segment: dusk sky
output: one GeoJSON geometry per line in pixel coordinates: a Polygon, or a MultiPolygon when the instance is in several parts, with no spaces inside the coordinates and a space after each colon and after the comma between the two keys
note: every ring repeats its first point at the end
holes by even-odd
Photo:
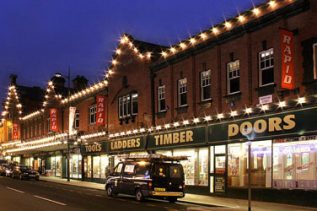
{"type": "Polygon", "coordinates": [[[0,5],[0,94],[1,101],[6,95],[9,82],[9,75],[13,73],[18,75],[18,84],[30,86],[46,87],[48,81],[56,71],[67,75],[67,67],[71,66],[72,78],[79,74],[87,77],[91,84],[103,78],[104,71],[118,42],[120,35],[125,32],[131,34],[137,39],[164,45],[170,45],[210,27],[224,20],[237,15],[239,11],[244,11],[252,7],[252,4],[256,5],[266,0],[199,0],[195,1],[184,0],[62,0],[1,0],[0,5]]]}

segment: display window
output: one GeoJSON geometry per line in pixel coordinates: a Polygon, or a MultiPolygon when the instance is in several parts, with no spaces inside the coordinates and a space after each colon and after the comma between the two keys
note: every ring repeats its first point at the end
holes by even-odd
{"type": "Polygon", "coordinates": [[[102,155],[100,156],[87,156],[84,161],[85,162],[84,171],[85,169],[85,174],[87,178],[104,179],[106,178],[106,174],[110,172],[109,165],[109,157],[106,155],[102,155]]]}
{"type": "Polygon", "coordinates": [[[317,154],[317,138],[314,136],[310,137],[302,137],[299,139],[284,139],[274,140],[273,149],[273,187],[277,188],[296,189],[317,189],[317,164],[316,160],[317,154]]]}
{"type": "Polygon", "coordinates": [[[28,166],[32,168],[33,168],[33,159],[34,161],[33,157],[29,158],[26,158],[24,162],[24,165],[28,166]]]}
{"type": "Polygon", "coordinates": [[[51,172],[53,176],[61,177],[62,175],[62,156],[54,156],[56,157],[51,157],[51,172]]]}
{"type": "Polygon", "coordinates": [[[70,174],[71,178],[81,178],[82,176],[82,156],[79,154],[73,154],[75,155],[71,155],[70,164],[70,174]]]}
{"type": "MultiPolygon", "coordinates": [[[[252,187],[271,187],[272,177],[271,167],[272,159],[272,143],[270,139],[266,141],[257,141],[251,143],[251,156],[250,160],[251,174],[251,183],[252,187]]],[[[234,144],[228,144],[228,187],[246,187],[248,184],[248,164],[249,160],[248,155],[248,143],[238,143],[234,144]]]]}
{"type": "Polygon", "coordinates": [[[208,186],[208,148],[197,148],[193,149],[188,149],[174,150],[173,153],[174,156],[188,156],[188,160],[182,161],[181,162],[182,166],[183,164],[185,179],[185,184],[187,185],[208,186]]]}

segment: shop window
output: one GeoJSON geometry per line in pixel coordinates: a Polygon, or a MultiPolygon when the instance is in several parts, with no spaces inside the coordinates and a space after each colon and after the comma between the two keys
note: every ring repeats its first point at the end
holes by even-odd
{"type": "Polygon", "coordinates": [[[106,178],[106,174],[107,176],[110,172],[109,163],[109,159],[107,155],[102,155],[101,158],[101,178],[106,178]]]}
{"type": "Polygon", "coordinates": [[[74,126],[75,128],[79,128],[80,122],[80,114],[78,110],[77,110],[75,114],[74,126]]]}
{"type": "Polygon", "coordinates": [[[187,106],[187,78],[183,78],[183,79],[178,80],[178,106],[180,107],[187,106]]]}
{"type": "Polygon", "coordinates": [[[132,100],[131,105],[132,103],[132,115],[137,115],[138,113],[138,93],[133,93],[131,96],[132,100]]]}
{"type": "Polygon", "coordinates": [[[79,154],[73,154],[75,155],[71,155],[70,162],[70,177],[73,178],[81,178],[82,172],[82,156],[79,154]]]}
{"type": "Polygon", "coordinates": [[[302,141],[298,139],[296,140],[288,139],[274,140],[273,147],[273,187],[280,189],[310,189],[317,190],[317,171],[316,166],[317,154],[316,149],[317,151],[316,137],[311,136],[312,140],[305,140],[306,138],[305,136],[302,141]]]}
{"type": "Polygon", "coordinates": [[[198,148],[194,149],[175,150],[173,154],[175,156],[188,156],[188,160],[182,161],[181,162],[182,166],[183,164],[185,179],[185,184],[188,185],[204,186],[208,186],[208,148],[198,148]]]}
{"type": "Polygon", "coordinates": [[[61,156],[57,156],[55,157],[51,157],[51,171],[50,171],[52,176],[54,176],[61,177],[62,175],[62,158],[61,156]]]}
{"type": "Polygon", "coordinates": [[[227,92],[228,94],[232,94],[239,93],[240,91],[240,60],[236,60],[236,61],[231,62],[227,64],[227,92]]]}
{"type": "Polygon", "coordinates": [[[101,171],[100,160],[100,156],[94,156],[93,159],[93,178],[100,178],[101,176],[101,171]]]}
{"type": "Polygon", "coordinates": [[[259,53],[259,84],[260,88],[262,86],[269,85],[274,83],[274,53],[273,48],[266,50],[259,53]]]}
{"type": "Polygon", "coordinates": [[[201,101],[211,100],[211,70],[207,70],[200,73],[201,89],[201,101]]]}
{"type": "Polygon", "coordinates": [[[317,77],[317,43],[313,44],[313,64],[314,70],[313,68],[314,74],[314,78],[316,81],[317,77]]]}
{"type": "MultiPolygon", "coordinates": [[[[266,141],[262,141],[252,142],[251,147],[251,157],[250,161],[251,173],[251,185],[254,187],[271,187],[271,167],[272,157],[271,159],[272,144],[270,140],[266,141]]],[[[228,187],[247,187],[248,183],[248,161],[249,163],[248,154],[248,143],[238,143],[234,144],[228,144],[228,187]]]]}
{"type": "Polygon", "coordinates": [[[166,107],[165,92],[165,85],[161,85],[163,86],[159,86],[158,89],[158,112],[162,112],[166,111],[166,107]]]}
{"type": "Polygon", "coordinates": [[[96,105],[94,105],[90,107],[89,110],[89,123],[91,124],[95,124],[96,122],[96,105]]]}

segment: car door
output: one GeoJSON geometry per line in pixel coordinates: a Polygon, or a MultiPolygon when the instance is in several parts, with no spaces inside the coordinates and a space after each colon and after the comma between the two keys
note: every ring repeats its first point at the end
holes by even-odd
{"type": "Polygon", "coordinates": [[[123,193],[130,194],[134,194],[135,190],[134,183],[135,168],[135,164],[131,163],[125,163],[122,176],[122,189],[123,193]]]}
{"type": "Polygon", "coordinates": [[[123,166],[124,166],[123,162],[119,162],[121,163],[118,163],[116,167],[114,169],[114,173],[113,171],[112,178],[113,190],[118,193],[121,193],[122,191],[122,176],[123,166]]]}

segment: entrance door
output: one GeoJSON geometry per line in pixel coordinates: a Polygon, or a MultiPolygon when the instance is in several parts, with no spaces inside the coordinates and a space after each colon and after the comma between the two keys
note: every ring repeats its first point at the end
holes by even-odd
{"type": "Polygon", "coordinates": [[[215,193],[224,193],[226,190],[227,169],[226,165],[227,161],[226,149],[226,145],[222,145],[218,146],[214,146],[210,147],[210,192],[215,193]]]}

